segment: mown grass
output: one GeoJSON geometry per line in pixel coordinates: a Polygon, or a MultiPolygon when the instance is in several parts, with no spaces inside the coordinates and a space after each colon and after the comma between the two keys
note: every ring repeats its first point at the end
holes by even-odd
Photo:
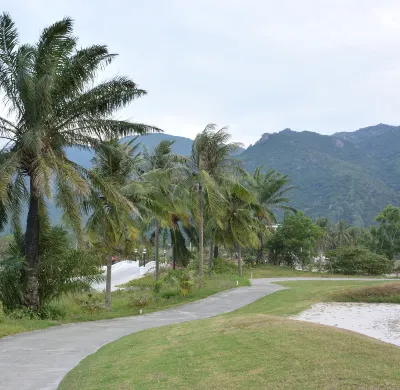
{"type": "Polygon", "coordinates": [[[96,353],[85,359],[65,377],[60,386],[60,390],[75,390],[170,389],[214,390],[227,389],[291,389],[308,390],[319,389],[400,389],[400,348],[346,331],[328,327],[259,314],[226,316],[199,321],[149,330],[128,336],[105,346],[96,353]]]}
{"type": "MultiPolygon", "coordinates": [[[[157,296],[153,292],[154,283],[149,280],[153,276],[148,276],[145,280],[140,282],[141,286],[139,291],[116,291],[112,293],[112,311],[101,309],[97,311],[96,307],[85,306],[81,302],[88,299],[88,294],[79,294],[69,295],[52,303],[57,312],[65,312],[65,317],[59,320],[21,319],[13,319],[7,316],[0,315],[0,337],[11,335],[18,333],[41,329],[60,324],[84,321],[91,321],[105,319],[109,319],[126,316],[133,316],[139,314],[139,308],[132,306],[132,300],[133,296],[139,296],[145,293],[155,295],[150,305],[143,308],[143,313],[149,313],[169,308],[207,297],[211,295],[237,286],[237,281],[239,281],[239,286],[246,286],[250,285],[248,278],[239,278],[231,274],[217,274],[209,277],[205,279],[204,287],[201,289],[195,284],[190,292],[185,296],[180,296],[176,291],[167,298],[163,297],[163,292],[173,290],[169,286],[157,296]]],[[[104,293],[98,292],[94,292],[91,299],[95,302],[99,302],[100,308],[105,299],[104,293]]]]}
{"type": "MultiPolygon", "coordinates": [[[[246,266],[245,265],[243,275],[249,278],[264,278],[287,277],[313,277],[336,278],[350,278],[359,277],[356,275],[347,275],[335,274],[323,272],[312,272],[306,271],[296,270],[290,267],[269,265],[270,264],[262,264],[262,265],[251,267],[253,266],[246,266]]],[[[372,278],[380,278],[384,279],[386,277],[374,276],[369,277],[372,278]]],[[[367,276],[358,276],[361,278],[370,278],[367,276]]]]}
{"type": "MultiPolygon", "coordinates": [[[[278,284],[289,288],[266,296],[244,307],[226,315],[260,314],[264,314],[282,316],[289,316],[294,315],[308,308],[315,303],[326,301],[331,301],[334,293],[341,293],[345,291],[353,291],[358,288],[363,287],[373,287],[394,284],[390,281],[345,281],[333,280],[317,281],[292,281],[280,282],[278,284]]],[[[400,282],[395,284],[400,286],[400,282]]]]}
{"type": "Polygon", "coordinates": [[[338,302],[354,302],[377,303],[389,303],[400,304],[400,283],[390,283],[382,286],[378,286],[364,287],[356,289],[352,289],[339,292],[335,293],[331,295],[331,300],[338,302]]]}

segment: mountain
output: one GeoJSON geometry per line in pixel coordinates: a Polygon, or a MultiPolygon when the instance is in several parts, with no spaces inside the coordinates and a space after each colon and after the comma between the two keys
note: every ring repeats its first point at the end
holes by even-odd
{"type": "MultiPolygon", "coordinates": [[[[174,143],[172,147],[173,152],[182,155],[188,155],[191,153],[191,149],[193,141],[188,138],[178,136],[174,136],[162,133],[155,134],[151,134],[137,137],[137,142],[141,144],[144,147],[153,150],[160,142],[164,140],[173,141],[174,143]]],[[[73,147],[74,148],[68,148],[66,152],[69,159],[81,165],[86,168],[90,168],[91,164],[91,160],[94,156],[94,152],[73,147]]],[[[134,138],[133,135],[122,139],[123,142],[127,142],[134,138]]]]}
{"type": "Polygon", "coordinates": [[[262,165],[266,168],[272,168],[289,176],[296,187],[291,196],[293,206],[304,211],[313,218],[324,216],[334,220],[344,219],[353,224],[364,226],[370,225],[378,213],[388,204],[400,205],[400,127],[379,124],[352,132],[337,133],[330,136],[307,131],[297,132],[287,129],[277,133],[263,134],[260,140],[242,153],[240,157],[249,171],[253,171],[257,166],[262,165]]]}
{"type": "MultiPolygon", "coordinates": [[[[243,161],[244,167],[252,173],[257,166],[263,165],[265,170],[271,168],[289,176],[296,188],[289,195],[293,207],[303,210],[313,218],[327,217],[333,220],[344,219],[353,224],[361,226],[368,226],[373,223],[374,218],[387,204],[400,205],[400,127],[379,124],[352,132],[341,132],[329,136],[307,131],[298,132],[286,129],[276,133],[264,133],[256,144],[237,152],[235,156],[243,161]]],[[[138,142],[150,150],[163,140],[175,141],[172,147],[174,152],[183,155],[190,155],[193,141],[188,138],[162,134],[138,136],[138,142]]],[[[93,152],[70,147],[66,152],[70,159],[87,168],[91,166],[93,152]]],[[[53,223],[60,222],[60,213],[50,202],[49,209],[53,223]]],[[[123,140],[129,140],[133,137],[128,137],[123,140]]]]}

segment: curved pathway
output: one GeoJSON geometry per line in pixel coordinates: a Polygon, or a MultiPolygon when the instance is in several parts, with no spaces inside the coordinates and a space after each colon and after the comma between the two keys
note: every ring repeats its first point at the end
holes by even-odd
{"type": "Polygon", "coordinates": [[[306,278],[297,277],[287,278],[253,279],[251,287],[241,287],[216,294],[206,298],[171,309],[152,313],[146,315],[72,324],[57,326],[44,330],[21,334],[0,339],[0,389],[31,390],[52,390],[56,389],[64,376],[84,358],[106,344],[126,335],[146,329],[211,317],[238,309],[274,292],[285,289],[285,287],[271,283],[280,281],[297,280],[343,280],[348,281],[365,279],[341,278],[330,279],[326,278],[306,278]]]}

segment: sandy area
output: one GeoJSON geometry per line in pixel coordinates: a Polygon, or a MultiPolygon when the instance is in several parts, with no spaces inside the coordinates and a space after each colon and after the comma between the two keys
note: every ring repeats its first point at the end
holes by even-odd
{"type": "Polygon", "coordinates": [[[292,319],[312,322],[332,326],[357,332],[390,343],[400,346],[400,304],[380,304],[358,303],[319,303],[314,305],[309,309],[292,318],[292,319]]]}
{"type": "MultiPolygon", "coordinates": [[[[155,263],[156,262],[152,261],[147,263],[145,267],[142,266],[140,267],[137,261],[124,260],[113,265],[112,268],[111,284],[112,284],[111,290],[114,291],[119,288],[116,286],[129,282],[130,280],[137,279],[143,277],[146,273],[154,271],[155,263]]],[[[103,282],[94,284],[91,286],[95,289],[100,291],[104,290],[106,286],[106,282],[104,280],[103,282]]],[[[106,267],[102,267],[103,271],[106,272],[106,267]]]]}

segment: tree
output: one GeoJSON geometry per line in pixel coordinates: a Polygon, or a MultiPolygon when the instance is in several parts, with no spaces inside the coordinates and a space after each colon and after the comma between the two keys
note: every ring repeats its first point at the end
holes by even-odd
{"type": "Polygon", "coordinates": [[[112,62],[116,55],[109,53],[106,46],[95,45],[77,50],[77,38],[73,36],[73,20],[66,18],[44,29],[36,45],[19,45],[17,30],[9,15],[5,13],[0,16],[0,91],[5,94],[9,118],[0,117],[0,137],[8,142],[8,148],[0,160],[0,198],[7,215],[18,214],[25,195],[29,198],[28,213],[25,236],[25,271],[26,277],[25,306],[38,310],[38,267],[40,251],[40,226],[39,207],[51,195],[53,188],[56,193],[56,203],[64,211],[77,234],[82,234],[78,200],[89,192],[89,181],[107,198],[119,198],[113,189],[95,178],[93,174],[69,160],[65,153],[65,147],[97,148],[102,138],[109,139],[136,133],[142,134],[157,129],[144,125],[113,119],[113,113],[146,93],[127,77],[119,76],[97,85],[93,83],[101,69],[112,62]]]}
{"type": "Polygon", "coordinates": [[[197,135],[193,143],[191,157],[189,162],[190,178],[197,193],[198,202],[197,209],[198,227],[199,241],[198,245],[199,251],[199,274],[200,282],[202,285],[203,274],[204,252],[204,203],[206,199],[211,214],[218,215],[219,211],[218,205],[221,201],[219,193],[216,189],[216,185],[225,182],[226,173],[236,164],[235,160],[231,158],[231,154],[242,144],[228,142],[231,136],[224,127],[216,131],[216,124],[209,124],[201,133],[197,135]]]}
{"type": "Polygon", "coordinates": [[[353,237],[351,227],[347,222],[343,220],[339,220],[336,224],[333,225],[330,234],[331,247],[334,249],[346,246],[349,246],[353,244],[353,237]]]}
{"type": "Polygon", "coordinates": [[[237,251],[238,259],[238,269],[239,277],[242,277],[242,262],[241,253],[243,247],[250,247],[255,248],[259,246],[259,239],[258,234],[260,231],[264,234],[261,229],[266,227],[261,221],[264,211],[257,202],[256,197],[238,181],[233,181],[226,186],[223,192],[224,197],[223,210],[223,215],[220,220],[216,220],[216,225],[220,228],[216,230],[219,238],[226,246],[231,246],[237,251]]]}
{"type": "MultiPolygon", "coordinates": [[[[249,181],[256,194],[257,202],[265,209],[261,220],[269,225],[276,223],[276,217],[274,211],[277,210],[295,211],[293,208],[288,206],[290,200],[284,196],[287,192],[295,188],[292,186],[288,187],[290,181],[287,175],[282,175],[274,170],[270,169],[264,175],[262,172],[262,165],[255,170],[249,181]]],[[[257,262],[264,262],[264,236],[262,233],[265,229],[259,232],[259,249],[257,255],[257,262]]]]}
{"type": "Polygon", "coordinates": [[[379,224],[378,229],[372,229],[372,233],[373,231],[377,237],[378,243],[377,252],[383,254],[390,260],[394,260],[393,259],[400,254],[400,208],[394,206],[388,205],[375,219],[379,224]]]}
{"type": "MultiPolygon", "coordinates": [[[[159,277],[159,235],[162,225],[169,226],[173,230],[171,233],[171,240],[175,257],[178,244],[181,240],[176,235],[177,231],[181,232],[178,225],[175,221],[180,219],[173,200],[173,190],[178,183],[177,176],[179,177],[182,170],[181,164],[186,163],[187,159],[172,152],[173,141],[164,140],[157,145],[153,152],[145,150],[144,155],[144,163],[142,167],[143,171],[148,173],[143,177],[151,180],[153,203],[154,207],[150,207],[150,214],[154,220],[154,235],[155,251],[156,273],[156,282],[159,277]]],[[[180,198],[181,204],[184,199],[180,198]]]]}
{"type": "Polygon", "coordinates": [[[298,213],[285,215],[283,222],[276,230],[274,235],[267,241],[267,246],[270,252],[270,257],[274,264],[279,265],[283,263],[289,266],[295,267],[296,265],[300,265],[304,269],[308,266],[311,260],[317,253],[317,243],[322,234],[321,229],[308,217],[301,212],[296,212],[298,213]]]}
{"type": "MultiPolygon", "coordinates": [[[[85,211],[91,214],[88,220],[86,228],[92,243],[98,250],[106,255],[107,262],[106,279],[106,307],[111,308],[111,279],[112,257],[117,253],[126,255],[133,253],[133,243],[137,241],[138,231],[135,225],[135,214],[137,217],[139,212],[133,213],[133,209],[125,206],[131,202],[126,197],[124,202],[113,202],[96,191],[92,191],[84,204],[85,211]]],[[[112,139],[100,145],[92,161],[93,165],[92,172],[100,179],[121,193],[124,187],[131,182],[133,176],[138,170],[140,162],[140,155],[137,151],[139,145],[133,145],[136,139],[134,139],[128,143],[120,143],[118,139],[112,139]]],[[[136,188],[136,199],[141,197],[143,192],[139,182],[136,188]]],[[[131,190],[130,198],[133,198],[131,190]]]]}

